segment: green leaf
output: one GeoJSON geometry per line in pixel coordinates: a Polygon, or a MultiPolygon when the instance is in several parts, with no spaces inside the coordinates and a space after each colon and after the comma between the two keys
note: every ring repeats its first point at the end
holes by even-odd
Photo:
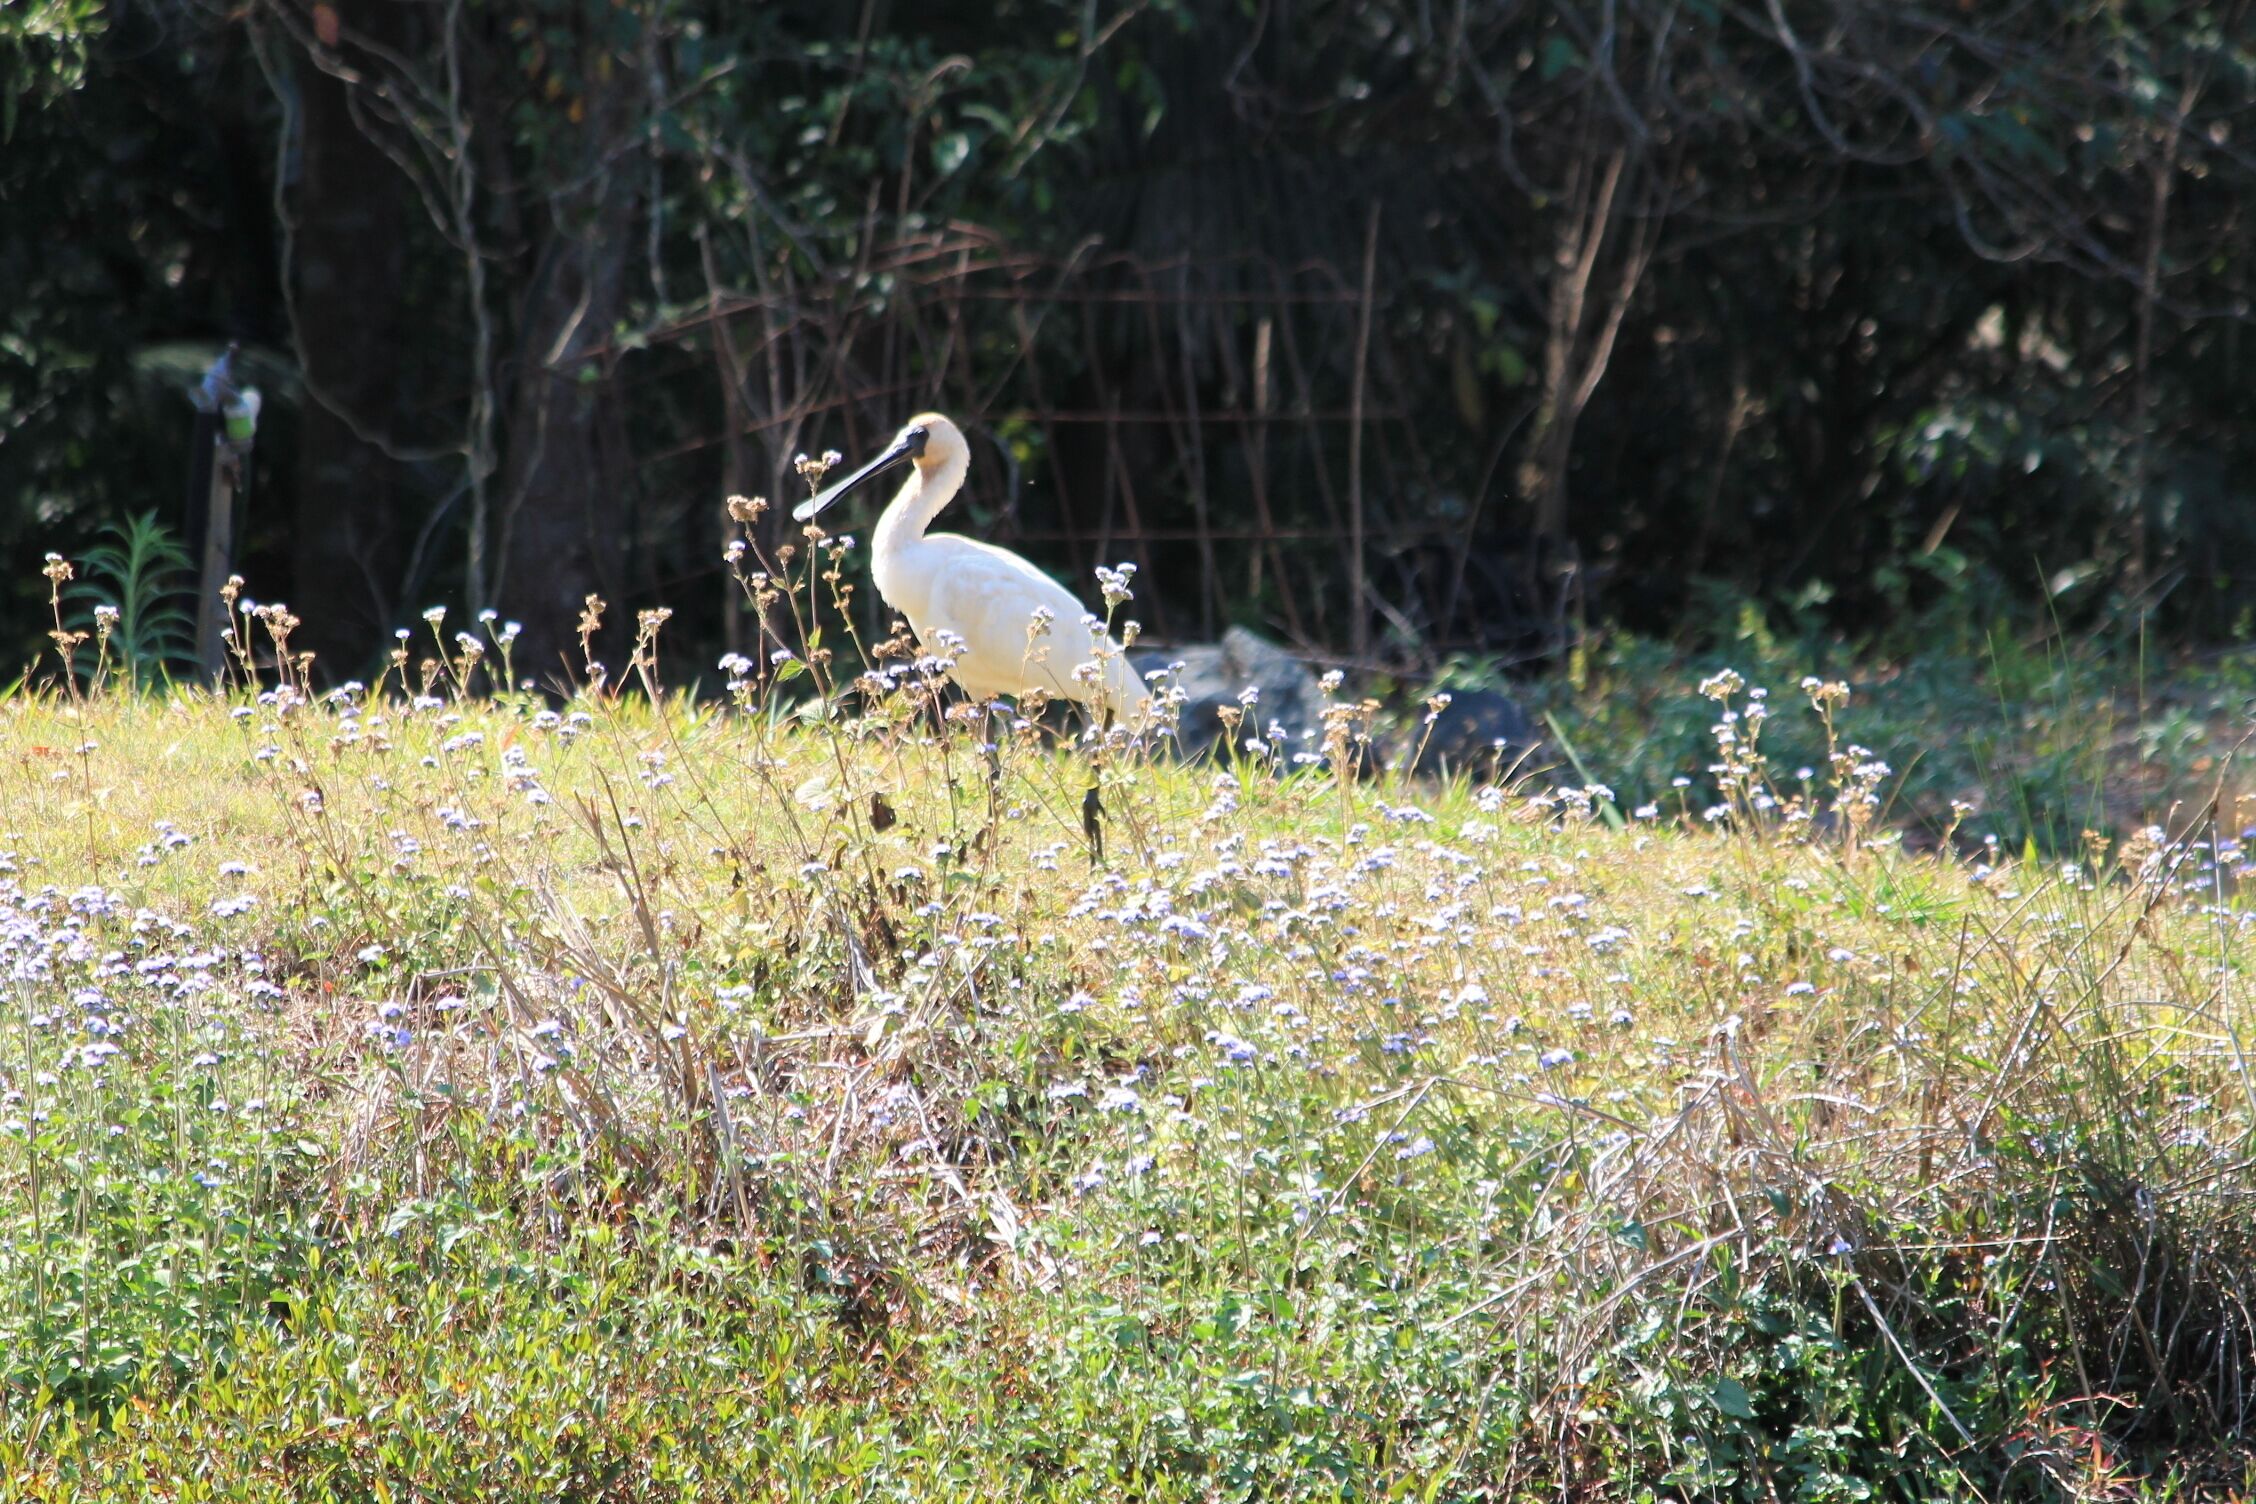
{"type": "Polygon", "coordinates": [[[1526,358],[1516,346],[1507,342],[1498,342],[1490,347],[1487,353],[1487,365],[1507,385],[1516,387],[1524,383],[1532,370],[1526,358]]]}
{"type": "Polygon", "coordinates": [[[1743,1385],[1735,1379],[1724,1378],[1717,1381],[1713,1390],[1713,1397],[1718,1409],[1725,1415],[1742,1420],[1751,1420],[1755,1418],[1751,1398],[1743,1385]]]}
{"type": "Polygon", "coordinates": [[[1570,70],[1584,67],[1586,63],[1584,56],[1572,41],[1564,36],[1554,35],[1545,42],[1539,65],[1539,77],[1547,82],[1570,70]]]}

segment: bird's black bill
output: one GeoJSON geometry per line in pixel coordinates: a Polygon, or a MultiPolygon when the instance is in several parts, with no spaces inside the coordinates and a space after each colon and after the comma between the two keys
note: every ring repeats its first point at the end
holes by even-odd
{"type": "Polygon", "coordinates": [[[920,427],[905,431],[886,450],[839,481],[796,507],[793,514],[798,521],[811,520],[834,503],[872,479],[900,464],[922,456],[927,436],[926,430],[920,427]]]}

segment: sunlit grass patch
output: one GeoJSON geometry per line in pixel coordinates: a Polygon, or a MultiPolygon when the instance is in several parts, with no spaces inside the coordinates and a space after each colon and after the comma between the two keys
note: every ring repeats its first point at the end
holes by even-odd
{"type": "Polygon", "coordinates": [[[508,1458],[482,1497],[1373,1497],[2097,1497],[2124,1479],[2232,1481],[2251,1426],[2251,1079],[2238,842],[2199,823],[2046,863],[1904,852],[1884,821],[1887,773],[1850,749],[1856,710],[1815,686],[1840,756],[1807,781],[1773,776],[1761,750],[1768,698],[1719,680],[1715,808],[1617,810],[1607,789],[1405,782],[1360,765],[1361,708],[1342,704],[1323,747],[1181,766],[1132,739],[948,709],[918,671],[816,704],[750,673],[729,705],[587,691],[568,704],[481,695],[460,660],[401,693],[21,694],[6,703],[0,886],[0,1465],[19,1494],[94,1497],[194,1476],[179,1498],[454,1496],[481,1455],[508,1458]]]}

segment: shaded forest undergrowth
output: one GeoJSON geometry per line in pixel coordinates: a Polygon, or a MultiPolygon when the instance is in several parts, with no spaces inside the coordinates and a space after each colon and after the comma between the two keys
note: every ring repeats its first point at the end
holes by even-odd
{"type": "MultiPolygon", "coordinates": [[[[1068,735],[939,701],[935,664],[887,654],[824,700],[784,700],[823,663],[739,661],[726,703],[591,687],[569,704],[464,694],[485,657],[433,628],[432,658],[375,688],[316,696],[242,660],[228,693],[136,693],[100,674],[0,702],[0,1474],[11,1497],[648,1499],[709,1497],[2059,1499],[2256,1487],[2256,1199],[2241,845],[2213,809],[2037,860],[1975,844],[1913,855],[1887,827],[1899,774],[1857,746],[1869,698],[1819,678],[1767,698],[1735,671],[1676,692],[1708,737],[1708,780],[1649,810],[1583,781],[1403,780],[1382,765],[1366,704],[1336,699],[1311,746],[1182,766],[1121,733],[1068,735]],[[1809,743],[1809,774],[1765,751],[1809,743]]],[[[620,682],[655,675],[659,617],[620,682]]]]}

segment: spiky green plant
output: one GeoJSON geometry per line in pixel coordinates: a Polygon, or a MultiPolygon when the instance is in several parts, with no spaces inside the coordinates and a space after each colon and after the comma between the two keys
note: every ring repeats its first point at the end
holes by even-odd
{"type": "Polygon", "coordinates": [[[81,578],[65,595],[78,609],[78,627],[98,633],[97,606],[114,606],[117,615],[107,634],[105,661],[123,670],[136,685],[146,684],[195,661],[192,568],[186,549],[151,510],[105,528],[81,561],[81,578]]]}

